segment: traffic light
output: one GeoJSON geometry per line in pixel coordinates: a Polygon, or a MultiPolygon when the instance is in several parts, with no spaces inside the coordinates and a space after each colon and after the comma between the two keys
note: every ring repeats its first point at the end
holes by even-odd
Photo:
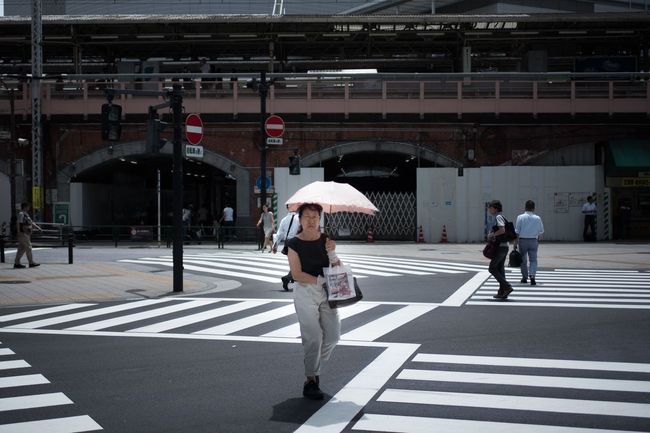
{"type": "Polygon", "coordinates": [[[109,141],[119,141],[121,133],[121,117],[122,109],[120,105],[107,103],[102,105],[101,118],[102,123],[101,130],[102,139],[109,141]]]}
{"type": "Polygon", "coordinates": [[[289,174],[292,175],[300,175],[300,157],[298,156],[290,156],[289,159],[289,174]]]}
{"type": "Polygon", "coordinates": [[[158,114],[155,110],[150,110],[147,125],[146,148],[149,153],[158,153],[165,144],[166,140],[160,138],[160,132],[164,130],[168,123],[160,121],[158,114]]]}

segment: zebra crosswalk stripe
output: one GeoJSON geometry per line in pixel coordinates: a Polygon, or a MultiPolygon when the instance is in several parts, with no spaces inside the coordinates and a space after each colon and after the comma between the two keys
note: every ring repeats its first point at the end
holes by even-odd
{"type": "Polygon", "coordinates": [[[220,325],[194,332],[193,334],[208,334],[227,335],[280,318],[295,314],[295,308],[293,304],[289,304],[266,312],[257,314],[220,325]]]}
{"type": "Polygon", "coordinates": [[[33,421],[22,422],[0,425],[0,433],[71,433],[96,431],[104,429],[90,417],[86,415],[75,416],[33,421]]]}
{"type": "Polygon", "coordinates": [[[245,301],[230,305],[222,306],[206,311],[185,316],[137,328],[127,330],[126,332],[148,332],[155,333],[162,332],[207,320],[242,311],[270,303],[271,300],[253,300],[249,301],[245,301]]]}
{"type": "MultiPolygon", "coordinates": [[[[247,253],[238,254],[228,253],[199,253],[184,255],[184,269],[227,277],[242,278],[273,283],[278,283],[279,278],[287,273],[289,269],[287,260],[284,256],[247,253]]],[[[484,270],[486,266],[468,265],[421,260],[359,255],[341,255],[342,260],[351,267],[355,275],[360,279],[369,276],[390,277],[406,275],[425,276],[439,273],[456,274],[484,270]]],[[[124,259],[119,262],[173,267],[173,258],[168,255],[158,257],[146,257],[135,259],[124,259]]]]}
{"type": "MultiPolygon", "coordinates": [[[[645,397],[650,390],[650,384],[645,376],[650,370],[650,364],[575,360],[522,358],[417,353],[410,362],[424,365],[425,369],[404,368],[395,379],[398,386],[388,386],[376,399],[383,405],[376,408],[372,406],[367,407],[364,414],[352,427],[353,431],[421,433],[435,431],[462,433],[486,432],[493,433],[512,432],[535,433],[623,433],[618,430],[584,427],[584,415],[609,416],[615,421],[617,417],[650,418],[650,405],[645,397]],[[553,418],[553,423],[570,425],[557,425],[481,420],[485,413],[481,409],[547,413],[564,415],[553,418]],[[448,411],[450,418],[401,415],[411,404],[435,407],[463,407],[463,412],[448,411]],[[513,369],[515,374],[490,372],[493,366],[513,369]],[[586,394],[586,390],[598,392],[598,400],[575,397],[586,394]],[[425,389],[439,382],[446,383],[444,391],[425,389]],[[612,372],[626,372],[625,379],[612,379],[612,372]],[[535,374],[522,374],[522,369],[535,369],[535,374]],[[376,409],[390,410],[390,415],[381,413],[376,409]],[[457,371],[467,369],[468,364],[473,366],[472,371],[457,371]],[[554,369],[562,371],[561,375],[555,375],[554,369]],[[489,392],[480,392],[484,385],[489,392]],[[569,393],[568,398],[558,394],[569,393]],[[454,419],[466,416],[471,419],[454,419]],[[401,386],[407,380],[408,387],[401,386]],[[385,406],[397,403],[401,406],[385,406]],[[541,374],[539,369],[547,370],[541,374]]],[[[533,416],[524,419],[537,419],[533,416]]]]}
{"type": "Polygon", "coordinates": [[[0,411],[8,411],[52,406],[73,404],[73,402],[62,393],[58,392],[56,393],[42,394],[14,397],[0,398],[0,411]]]}
{"type": "MultiPolygon", "coordinates": [[[[295,339],[301,335],[292,300],[286,299],[206,298],[193,298],[185,297],[176,299],[128,301],[121,304],[95,308],[90,310],[23,322],[12,322],[0,330],[11,331],[27,331],[50,327],[49,331],[55,331],[58,324],[60,332],[99,332],[106,329],[120,326],[123,330],[117,331],[132,334],[161,333],[188,326],[193,326],[192,335],[218,335],[225,336],[240,332],[247,332],[247,335],[263,338],[284,338],[295,339]],[[264,306],[265,310],[215,325],[208,322],[214,319],[246,311],[264,306]],[[268,331],[256,335],[255,331],[246,330],[263,325],[268,331]],[[163,319],[156,322],[142,325],[137,322],[150,321],[157,318],[163,319]],[[64,326],[68,323],[77,321],[86,322],[68,326],[64,326]],[[142,310],[129,314],[125,314],[142,306],[142,310]],[[293,316],[290,324],[286,326],[288,316],[293,316]],[[99,320],[88,321],[94,317],[99,320]],[[195,308],[203,311],[194,312],[195,308]],[[100,318],[110,314],[108,318],[100,318]]],[[[386,302],[386,303],[363,301],[339,310],[339,316],[344,322],[342,340],[365,342],[374,341],[436,308],[439,304],[386,302]],[[350,327],[344,320],[374,309],[380,306],[386,307],[377,315],[363,316],[350,327]]],[[[10,361],[0,362],[0,369],[20,367],[10,361]]],[[[30,320],[35,317],[28,314],[30,320]]]]}
{"type": "Polygon", "coordinates": [[[491,279],[482,284],[468,300],[465,305],[500,306],[518,306],[596,308],[650,309],[650,274],[637,271],[624,271],[614,272],[610,271],[594,272],[590,270],[558,271],[552,272],[538,272],[536,276],[537,286],[521,286],[513,283],[513,291],[508,298],[508,302],[494,302],[493,295],[498,291],[498,283],[491,279]]]}
{"type": "Polygon", "coordinates": [[[515,432],[520,433],[630,433],[630,431],[557,426],[499,422],[438,418],[429,418],[413,416],[386,415],[365,413],[352,429],[357,430],[376,432],[411,433],[449,432],[460,433],[511,433],[515,432]]]}
{"type": "MultiPolygon", "coordinates": [[[[342,320],[367,311],[378,306],[379,304],[360,302],[339,310],[339,318],[342,320]]],[[[263,335],[265,337],[293,338],[297,338],[301,336],[299,325],[299,323],[295,323],[263,335]]]]}
{"type": "Polygon", "coordinates": [[[383,402],[419,404],[470,407],[497,409],[508,408],[508,410],[518,410],[599,415],[620,416],[650,418],[650,404],[557,398],[518,396],[430,391],[396,389],[387,389],[377,400],[383,402]]]}
{"type": "Polygon", "coordinates": [[[6,377],[0,378],[0,388],[6,388],[26,386],[33,385],[45,384],[50,383],[45,377],[40,374],[32,374],[28,375],[23,375],[6,377]]]}

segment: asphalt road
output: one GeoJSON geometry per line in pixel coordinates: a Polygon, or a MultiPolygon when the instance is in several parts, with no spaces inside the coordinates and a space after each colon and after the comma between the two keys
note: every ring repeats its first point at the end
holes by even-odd
{"type": "MultiPolygon", "coordinates": [[[[283,292],[277,283],[254,280],[256,272],[281,257],[261,257],[250,251],[239,254],[251,267],[247,277],[231,277],[242,285],[231,290],[173,298],[90,303],[40,315],[37,310],[52,306],[0,308],[0,413],[0,432],[44,432],[43,425],[27,422],[60,422],[62,432],[103,430],[109,432],[330,432],[341,431],[460,432],[495,431],[584,433],[620,430],[650,432],[650,273],[631,270],[617,273],[540,270],[538,292],[518,283],[507,303],[491,301],[494,290],[484,271],[485,264],[451,262],[446,266],[423,259],[385,253],[372,259],[348,253],[348,263],[357,264],[366,298],[343,318],[342,340],[320,379],[327,398],[320,403],[302,399],[302,348],[295,332],[290,293],[283,292]],[[17,385],[16,377],[29,375],[34,385],[17,385]],[[233,309],[227,314],[215,314],[218,308],[233,309]]],[[[112,260],[151,257],[151,251],[126,250],[112,260]]],[[[235,272],[234,252],[210,252],[232,261],[225,267],[198,266],[235,272]]],[[[189,269],[185,270],[212,279],[216,274],[189,269]]],[[[149,265],[153,271],[169,268],[164,262],[149,265]]]]}

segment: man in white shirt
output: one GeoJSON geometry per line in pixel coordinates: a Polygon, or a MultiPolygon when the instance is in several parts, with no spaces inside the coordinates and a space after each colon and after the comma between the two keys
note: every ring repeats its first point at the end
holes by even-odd
{"type": "Polygon", "coordinates": [[[584,203],[582,207],[582,212],[585,216],[584,218],[583,239],[585,242],[590,241],[596,241],[596,220],[597,208],[592,196],[587,196],[587,203],[584,203]]]}
{"type": "Polygon", "coordinates": [[[219,222],[223,224],[225,227],[223,234],[226,241],[230,241],[232,237],[232,229],[234,225],[234,211],[230,204],[226,204],[226,206],[222,212],[222,216],[219,222]]]}
{"type": "MultiPolygon", "coordinates": [[[[273,253],[277,253],[278,244],[283,240],[285,245],[287,241],[295,236],[300,226],[297,212],[289,212],[281,221],[278,227],[277,233],[275,237],[272,249],[273,253]]],[[[289,282],[294,282],[290,271],[289,273],[281,278],[284,291],[289,291],[288,286],[289,282]]]]}
{"type": "Polygon", "coordinates": [[[522,276],[521,283],[528,283],[528,277],[530,277],[530,283],[532,286],[536,285],[535,277],[538,265],[537,256],[538,252],[539,240],[544,231],[543,224],[541,218],[534,213],[535,208],[535,204],[531,199],[525,202],[525,212],[517,217],[515,225],[515,231],[518,236],[515,246],[518,246],[522,258],[521,271],[522,276]]]}

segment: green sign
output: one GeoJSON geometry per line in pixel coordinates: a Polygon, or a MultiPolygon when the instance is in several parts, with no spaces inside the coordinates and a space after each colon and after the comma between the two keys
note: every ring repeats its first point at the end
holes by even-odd
{"type": "Polygon", "coordinates": [[[54,205],[54,222],[59,224],[70,225],[69,210],[69,202],[55,202],[54,205]]]}

